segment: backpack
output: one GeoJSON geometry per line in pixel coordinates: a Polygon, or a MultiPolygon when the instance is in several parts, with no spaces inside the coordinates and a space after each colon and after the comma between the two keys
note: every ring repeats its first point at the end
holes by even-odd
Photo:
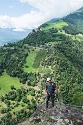
{"type": "Polygon", "coordinates": [[[52,83],[52,92],[53,94],[56,88],[56,84],[54,83],[52,83]]]}

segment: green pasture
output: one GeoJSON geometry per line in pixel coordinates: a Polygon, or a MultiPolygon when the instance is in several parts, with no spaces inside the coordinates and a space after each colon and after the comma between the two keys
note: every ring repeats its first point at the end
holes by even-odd
{"type": "Polygon", "coordinates": [[[33,66],[34,61],[36,56],[36,52],[32,51],[34,52],[29,53],[28,57],[26,59],[26,64],[24,66],[24,72],[36,72],[37,70],[38,69],[34,69],[33,66]],[[28,67],[27,68],[27,66],[28,66],[28,67]]]}
{"type": "Polygon", "coordinates": [[[0,95],[1,95],[5,94],[9,92],[11,88],[10,88],[13,84],[15,88],[20,88],[21,87],[21,83],[19,82],[18,78],[14,78],[9,76],[9,75],[6,74],[8,73],[3,73],[2,77],[1,75],[0,78],[0,95]]]}
{"type": "Polygon", "coordinates": [[[46,22],[46,24],[49,24],[47,26],[42,28],[42,30],[47,31],[52,28],[57,28],[58,30],[63,28],[62,27],[69,25],[68,24],[62,20],[58,20],[60,21],[54,22],[50,23],[52,22],[46,22]]]}

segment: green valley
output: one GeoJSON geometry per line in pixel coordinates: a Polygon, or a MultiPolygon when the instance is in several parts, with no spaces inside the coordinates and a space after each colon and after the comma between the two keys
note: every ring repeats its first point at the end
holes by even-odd
{"type": "MultiPolygon", "coordinates": [[[[35,111],[38,105],[45,101],[45,93],[44,91],[46,83],[46,79],[47,77],[51,77],[52,79],[56,84],[58,88],[58,94],[59,102],[62,102],[66,104],[70,104],[80,106],[78,105],[83,105],[83,34],[80,27],[76,31],[77,18],[75,26],[74,23],[71,25],[70,23],[77,14],[78,13],[82,14],[83,12],[82,10],[76,12],[66,17],[62,19],[55,22],[50,22],[50,21],[43,24],[36,29],[33,29],[31,33],[29,33],[27,37],[22,40],[19,41],[14,43],[10,43],[1,47],[0,48],[0,116],[1,118],[0,123],[5,123],[5,125],[12,123],[11,125],[14,125],[25,120],[25,119],[29,118],[31,114],[35,111]]],[[[81,24],[79,21],[78,23],[80,26],[83,22],[81,19],[81,24]]],[[[79,16],[78,14],[78,20],[80,17],[79,16]]]]}

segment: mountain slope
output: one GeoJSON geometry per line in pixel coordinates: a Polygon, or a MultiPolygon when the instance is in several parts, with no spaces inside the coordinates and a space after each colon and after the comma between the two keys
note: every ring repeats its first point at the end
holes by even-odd
{"type": "Polygon", "coordinates": [[[71,36],[73,40],[74,38],[74,40],[77,39],[79,41],[83,41],[83,7],[81,8],[75,12],[70,14],[67,16],[61,19],[56,21],[56,20],[52,22],[50,21],[47,22],[41,25],[40,28],[44,31],[50,31],[54,29],[57,29],[59,34],[66,34],[67,36],[71,36]]]}
{"type": "MultiPolygon", "coordinates": [[[[2,75],[3,78],[4,72],[8,74],[11,77],[17,77],[22,85],[23,86],[19,89],[15,88],[15,83],[11,86],[10,87],[10,92],[9,90],[7,94],[4,93],[1,97],[0,103],[1,119],[5,124],[6,125],[10,124],[12,120],[13,125],[23,121],[25,118],[29,118],[30,116],[35,110],[39,104],[45,101],[45,98],[44,91],[46,83],[46,78],[51,76],[52,80],[56,83],[58,89],[58,93],[59,101],[64,103],[66,104],[70,104],[74,105],[81,106],[83,105],[83,35],[77,33],[73,34],[73,32],[67,33],[65,29],[63,29],[65,25],[71,29],[70,25],[62,19],[55,22],[48,22],[39,27],[28,34],[28,36],[22,40],[18,41],[19,42],[10,43],[1,47],[0,48],[0,76],[2,75]],[[29,58],[28,57],[34,53],[34,59],[32,59],[33,57],[29,58]],[[81,39],[80,36],[78,41],[78,37],[79,35],[81,35],[81,39]],[[29,69],[33,69],[30,72],[29,69]],[[25,70],[26,67],[26,72],[25,70]]],[[[1,82],[0,89],[0,91],[4,89],[2,84],[6,82],[4,77],[4,82],[1,82]]],[[[61,116],[62,114],[65,118],[63,111],[59,110],[59,106],[57,111],[61,111],[61,116]]],[[[73,31],[75,30],[75,27],[72,27],[73,31]]],[[[55,108],[55,113],[57,113],[55,108]]],[[[57,117],[53,117],[57,119],[58,115],[57,117]]],[[[50,121],[52,120],[54,119],[50,119],[50,121]]],[[[70,111],[72,111],[71,108],[70,111]]],[[[76,122],[76,116],[75,120],[76,122]]]]}
{"type": "MultiPolygon", "coordinates": [[[[76,31],[77,29],[77,34],[79,32],[83,34],[83,7],[81,8],[77,11],[71,14],[70,14],[64,18],[64,21],[68,23],[70,26],[75,28],[74,33],[75,31],[76,33],[75,29],[76,31]]],[[[68,28],[68,27],[67,26],[67,28],[68,28]]]]}

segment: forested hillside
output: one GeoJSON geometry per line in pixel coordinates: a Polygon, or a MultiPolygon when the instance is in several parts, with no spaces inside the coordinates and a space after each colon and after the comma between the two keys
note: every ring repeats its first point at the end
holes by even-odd
{"type": "Polygon", "coordinates": [[[83,35],[83,6],[82,8],[72,14],[71,14],[64,18],[64,21],[68,23],[70,25],[68,27],[64,27],[64,29],[67,33],[71,34],[75,34],[82,33],[83,35]]]}
{"type": "MultiPolygon", "coordinates": [[[[45,101],[45,96],[43,92],[44,88],[46,84],[46,79],[47,77],[51,77],[56,84],[58,89],[58,94],[59,100],[60,102],[64,102],[66,104],[70,104],[79,106],[83,105],[83,36],[81,32],[80,31],[81,37],[80,37],[78,33],[73,33],[69,32],[68,34],[64,28],[68,26],[71,30],[75,30],[74,27],[75,26],[73,23],[72,29],[69,23],[65,22],[64,23],[64,19],[62,19],[55,22],[47,22],[36,29],[33,30],[27,37],[20,41],[14,43],[10,43],[1,47],[0,48],[0,79],[4,78],[1,83],[0,81],[0,110],[1,122],[5,123],[5,125],[7,125],[11,123],[11,125],[15,125],[20,122],[21,122],[27,118],[32,114],[39,104],[45,101]],[[9,79],[13,77],[18,79],[21,85],[21,87],[17,88],[15,87],[17,83],[15,83],[11,84],[9,82],[10,86],[10,90],[4,91],[8,88],[3,89],[3,83],[5,87],[5,77],[3,76],[7,76],[9,79]],[[33,57],[29,58],[30,55],[33,55],[33,57]],[[31,67],[32,71],[28,71],[31,67]],[[1,94],[2,91],[3,94],[1,94]]],[[[76,21],[80,18],[80,14],[76,19],[76,21]]],[[[80,11],[76,11],[78,12],[74,14],[76,14],[80,11]]],[[[72,17],[71,15],[68,17],[72,17]]],[[[81,14],[81,9],[80,12],[81,14]]]]}

